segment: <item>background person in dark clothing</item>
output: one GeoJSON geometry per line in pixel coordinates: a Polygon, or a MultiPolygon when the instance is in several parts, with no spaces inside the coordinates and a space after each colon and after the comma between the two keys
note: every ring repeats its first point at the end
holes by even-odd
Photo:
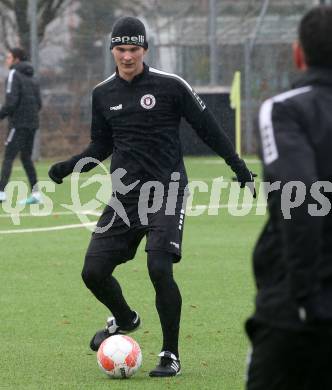
{"type": "Polygon", "coordinates": [[[7,138],[5,142],[5,152],[1,170],[0,187],[0,201],[6,201],[5,187],[9,180],[14,160],[16,156],[20,153],[21,161],[28,177],[32,192],[30,197],[23,202],[28,204],[40,202],[40,194],[36,185],[37,181],[36,171],[32,159],[32,152],[35,133],[39,126],[39,112],[41,105],[40,89],[37,80],[33,77],[34,71],[31,65],[27,60],[27,56],[22,48],[13,48],[7,53],[6,60],[6,64],[10,71],[6,83],[6,93],[5,102],[0,111],[0,119],[8,118],[9,126],[9,130],[7,138]]]}
{"type": "Polygon", "coordinates": [[[292,90],[267,100],[261,107],[259,119],[262,144],[264,176],[265,181],[274,183],[281,182],[280,190],[271,192],[268,198],[269,219],[258,240],[253,256],[254,270],[257,288],[256,309],[253,316],[247,321],[246,328],[253,347],[248,369],[247,390],[332,390],[332,215],[331,211],[332,189],[332,6],[320,6],[309,11],[302,19],[299,29],[299,42],[294,44],[294,57],[297,68],[304,72],[292,90]]]}
{"type": "MultiPolygon", "coordinates": [[[[180,117],[185,117],[205,142],[222,157],[233,170],[242,186],[247,183],[254,192],[252,174],[235,152],[231,143],[201,99],[183,79],[176,75],[163,72],[149,67],[142,61],[147,49],[145,28],[141,21],[132,17],[125,17],[118,20],[113,28],[111,49],[117,66],[116,72],[94,88],[92,99],[91,145],[83,153],[51,167],[49,175],[57,183],[72,172],[76,163],[84,157],[94,157],[102,161],[112,153],[111,169],[113,197],[100,218],[96,227],[104,232],[93,234],[86,256],[82,276],[86,285],[92,292],[114,315],[107,320],[106,328],[97,332],[91,340],[90,347],[96,351],[104,339],[116,333],[127,333],[137,329],[140,323],[140,316],[131,309],[124,298],[119,284],[112,274],[118,265],[134,258],[138,246],[143,237],[147,237],[146,250],[149,275],[156,291],[156,306],[160,319],[163,335],[163,342],[159,365],[149,375],[156,377],[174,376],[180,373],[178,343],[181,306],[181,295],[173,276],[173,263],[180,261],[185,207],[185,189],[188,181],[184,165],[179,135],[180,117]],[[151,206],[161,185],[166,191],[160,195],[162,202],[159,209],[150,213],[145,209],[146,221],[141,220],[142,208],[151,206]],[[143,188],[148,188],[146,207],[140,203],[143,188]],[[126,172],[120,185],[115,179],[122,170],[126,172]],[[125,212],[125,216],[120,213],[119,202],[125,212]],[[124,223],[127,217],[130,223],[124,223]],[[149,187],[152,180],[154,185],[149,187]]],[[[96,164],[91,163],[84,165],[84,170],[90,170],[96,164]]]]}

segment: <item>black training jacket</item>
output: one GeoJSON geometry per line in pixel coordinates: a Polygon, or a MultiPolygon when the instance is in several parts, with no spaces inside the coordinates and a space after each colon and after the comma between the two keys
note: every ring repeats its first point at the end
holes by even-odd
{"type": "Polygon", "coordinates": [[[332,70],[311,68],[296,84],[295,88],[265,101],[261,107],[259,118],[264,174],[265,181],[273,183],[280,181],[282,190],[272,191],[268,198],[269,219],[257,243],[254,253],[254,271],[258,290],[254,317],[275,326],[296,328],[310,325],[308,313],[298,310],[302,307],[307,307],[323,316],[332,317],[332,215],[330,206],[332,199],[332,70]],[[301,190],[301,183],[296,198],[294,191],[291,203],[296,199],[302,204],[288,212],[289,196],[284,185],[292,181],[304,183],[306,191],[301,190]],[[320,190],[317,181],[325,181],[325,189],[320,190]]]}
{"type": "Polygon", "coordinates": [[[39,126],[39,117],[38,113],[42,106],[39,86],[37,80],[33,77],[34,71],[32,65],[24,60],[11,67],[5,86],[6,90],[5,101],[4,105],[0,108],[0,119],[8,118],[10,129],[15,128],[20,128],[37,129],[39,126]]]}
{"type": "MultiPolygon", "coordinates": [[[[214,117],[201,99],[186,81],[176,75],[167,73],[151,68],[144,64],[144,71],[129,82],[123,79],[116,72],[93,89],[92,104],[91,145],[81,154],[73,157],[70,161],[69,173],[77,161],[83,157],[94,157],[102,161],[112,153],[111,171],[123,167],[128,173],[127,177],[150,180],[154,179],[164,182],[170,179],[171,172],[183,169],[182,153],[179,135],[179,128],[181,117],[185,118],[192,126],[204,142],[226,160],[234,171],[244,164],[237,155],[227,135],[221,130],[214,117]]],[[[92,168],[94,164],[89,164],[83,169],[86,171],[92,168]]]]}

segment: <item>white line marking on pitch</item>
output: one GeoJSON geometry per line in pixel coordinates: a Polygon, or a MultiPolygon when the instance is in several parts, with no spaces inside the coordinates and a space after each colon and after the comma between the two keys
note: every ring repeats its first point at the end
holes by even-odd
{"type": "MultiPolygon", "coordinates": [[[[0,234],[11,234],[26,233],[37,232],[56,231],[68,229],[81,228],[96,225],[97,221],[93,222],[77,224],[63,225],[58,226],[41,228],[20,229],[4,230],[0,230],[0,234]]],[[[193,205],[191,208],[187,207],[187,210],[203,209],[207,208],[208,209],[222,209],[230,207],[235,207],[239,204],[222,204],[220,205],[193,205]]],[[[87,211],[78,212],[78,214],[84,214],[94,216],[100,216],[101,212],[87,210],[87,211]]],[[[264,204],[240,204],[241,207],[247,207],[252,206],[261,207],[265,207],[268,205],[264,204]]],[[[70,213],[74,214],[74,212],[61,212],[64,213],[70,213]]],[[[55,213],[50,215],[57,215],[55,213]]]]}
{"type": "Polygon", "coordinates": [[[87,210],[85,211],[63,211],[51,213],[37,213],[33,214],[29,213],[18,213],[4,214],[0,214],[0,218],[25,217],[47,217],[52,216],[71,215],[75,215],[79,214],[95,216],[101,216],[102,213],[100,212],[95,211],[91,210],[87,210]]]}
{"type": "Polygon", "coordinates": [[[26,233],[37,232],[54,231],[63,230],[67,229],[82,228],[96,225],[96,222],[90,222],[88,223],[79,224],[65,225],[57,226],[53,227],[41,228],[21,229],[4,230],[0,230],[0,234],[7,234],[26,233]]]}
{"type": "MultiPolygon", "coordinates": [[[[4,214],[0,214],[0,218],[10,218],[15,216],[22,217],[45,217],[52,216],[71,215],[75,215],[80,214],[100,217],[102,214],[102,212],[91,210],[87,210],[85,211],[66,211],[50,213],[42,213],[36,214],[26,213],[4,214]]],[[[240,205],[242,207],[248,207],[252,204],[232,204],[210,205],[203,205],[197,204],[199,205],[193,205],[189,208],[188,206],[187,209],[194,209],[192,208],[201,209],[206,209],[204,208],[213,209],[221,209],[231,207],[235,207],[240,205]]],[[[266,207],[268,204],[258,204],[253,203],[252,205],[258,207],[266,207]]]]}
{"type": "Polygon", "coordinates": [[[25,213],[20,213],[6,214],[2,214],[1,213],[0,218],[10,218],[14,216],[25,217],[44,217],[51,216],[70,215],[75,213],[71,211],[64,211],[62,212],[46,213],[42,213],[42,212],[37,214],[25,213]]]}

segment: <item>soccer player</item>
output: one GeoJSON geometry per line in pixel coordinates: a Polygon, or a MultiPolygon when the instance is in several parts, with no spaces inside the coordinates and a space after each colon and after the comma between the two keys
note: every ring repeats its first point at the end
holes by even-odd
{"type": "MultiPolygon", "coordinates": [[[[114,315],[107,320],[106,328],[99,331],[93,336],[90,346],[95,352],[104,339],[116,333],[129,333],[140,326],[140,318],[137,312],[132,310],[124,298],[119,284],[112,274],[118,265],[134,258],[138,246],[143,237],[147,237],[146,247],[148,271],[156,293],[156,306],[160,319],[163,336],[162,351],[159,355],[160,361],[156,368],[150,372],[150,376],[157,377],[174,376],[180,373],[178,342],[181,307],[181,295],[173,276],[173,264],[180,261],[187,179],[179,137],[179,125],[181,117],[185,117],[205,142],[225,160],[235,173],[242,188],[246,183],[253,192],[253,176],[244,163],[235,152],[232,145],[205,104],[186,81],[179,76],[151,68],[142,61],[148,47],[145,27],[139,19],[132,17],[124,17],[117,20],[112,30],[111,48],[116,64],[116,72],[94,88],[92,102],[91,144],[83,153],[51,167],[49,175],[57,183],[72,172],[76,163],[84,157],[92,157],[103,160],[112,154],[111,164],[113,196],[96,225],[99,232],[93,234],[86,256],[82,276],[85,283],[99,301],[103,303],[114,315]],[[162,202],[159,208],[148,214],[146,222],[141,219],[142,209],[152,208],[156,199],[162,202]],[[151,180],[157,187],[144,195],[148,206],[143,205],[141,194],[151,180]],[[160,183],[165,189],[165,196],[159,193],[160,183]]],[[[96,163],[90,162],[82,170],[90,170],[96,163]]]]}
{"type": "Polygon", "coordinates": [[[293,47],[295,65],[303,73],[293,89],[265,101],[261,107],[259,117],[265,182],[270,182],[280,189],[271,192],[268,198],[269,218],[256,244],[253,259],[257,290],[256,309],[252,317],[247,321],[246,328],[252,344],[252,352],[248,370],[247,390],[332,390],[332,215],[331,211],[332,187],[332,6],[319,6],[312,9],[302,18],[299,28],[299,40],[293,47]]]}
{"type": "Polygon", "coordinates": [[[28,204],[39,203],[41,199],[37,186],[37,177],[35,168],[32,159],[32,155],[35,133],[39,126],[39,111],[42,105],[41,100],[39,84],[33,76],[34,72],[32,65],[27,60],[27,55],[23,49],[17,47],[9,50],[6,57],[6,64],[10,71],[6,83],[6,91],[5,102],[0,111],[0,120],[8,117],[9,127],[8,135],[5,144],[6,148],[2,165],[0,181],[0,202],[6,201],[5,187],[9,180],[14,160],[16,156],[20,153],[20,158],[27,175],[31,188],[31,197],[21,202],[28,204]]]}

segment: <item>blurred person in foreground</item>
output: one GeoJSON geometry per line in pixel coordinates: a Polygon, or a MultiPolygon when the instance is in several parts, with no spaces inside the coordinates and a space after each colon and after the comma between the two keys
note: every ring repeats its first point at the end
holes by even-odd
{"type": "Polygon", "coordinates": [[[22,48],[16,47],[9,50],[6,57],[6,65],[9,69],[9,73],[5,87],[5,103],[0,109],[0,119],[8,118],[9,130],[5,143],[5,152],[1,170],[0,185],[0,202],[7,200],[5,189],[10,177],[14,160],[19,153],[21,161],[28,178],[31,189],[31,196],[26,199],[21,201],[22,204],[28,204],[39,203],[41,200],[40,192],[38,191],[36,170],[32,160],[32,155],[35,133],[39,126],[39,112],[42,106],[39,85],[34,75],[34,70],[31,64],[27,60],[27,56],[25,52],[22,48]]]}
{"type": "Polygon", "coordinates": [[[294,62],[302,74],[293,89],[265,101],[260,109],[259,120],[262,145],[264,180],[277,186],[279,181],[280,189],[273,190],[268,197],[269,218],[259,238],[254,251],[253,262],[257,291],[255,312],[245,325],[252,345],[248,369],[246,390],[332,390],[332,215],[331,211],[332,175],[332,6],[319,6],[311,10],[302,18],[299,28],[299,40],[293,46],[294,62]]]}
{"type": "MultiPolygon", "coordinates": [[[[185,210],[186,186],[188,182],[179,139],[179,126],[181,117],[185,117],[203,140],[222,157],[235,173],[242,187],[247,184],[254,193],[253,176],[244,163],[235,152],[232,144],[200,97],[196,94],[189,84],[180,77],[150,67],[142,61],[148,49],[145,27],[139,19],[132,17],[123,17],[116,22],[112,30],[111,49],[116,65],[116,72],[93,89],[92,100],[91,144],[83,153],[51,167],[49,174],[56,183],[61,183],[63,178],[73,172],[75,164],[85,157],[94,157],[101,161],[112,154],[111,170],[113,196],[98,222],[97,229],[103,228],[103,232],[94,231],[86,256],[82,276],[85,283],[99,301],[109,309],[114,317],[108,318],[106,328],[95,333],[89,345],[95,352],[106,338],[117,333],[125,334],[136,330],[140,324],[140,317],[128,304],[123,296],[121,288],[113,273],[117,266],[135,257],[137,248],[143,237],[147,238],[146,247],[148,272],[156,293],[156,307],[159,315],[163,336],[159,365],[148,374],[153,377],[166,377],[178,375],[181,369],[178,346],[179,330],[182,298],[173,276],[173,264],[180,261],[185,210]],[[159,199],[160,205],[152,213],[152,208],[159,199]],[[140,217],[145,208],[146,221],[140,217]],[[160,188],[165,188],[165,192],[158,193],[160,188]],[[148,193],[141,197],[146,188],[148,193]]],[[[82,170],[89,170],[97,164],[90,161],[82,170]]]]}

